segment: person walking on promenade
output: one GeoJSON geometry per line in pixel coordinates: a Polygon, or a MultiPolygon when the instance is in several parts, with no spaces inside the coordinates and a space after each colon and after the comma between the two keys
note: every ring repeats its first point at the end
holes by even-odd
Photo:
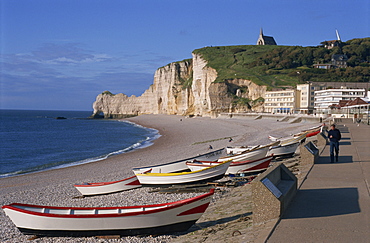
{"type": "Polygon", "coordinates": [[[328,131],[328,135],[330,142],[330,155],[331,163],[334,163],[334,153],[335,151],[335,156],[336,162],[338,162],[339,146],[339,142],[341,139],[341,134],[339,130],[337,129],[336,128],[335,124],[333,124],[330,126],[330,130],[328,131]]]}

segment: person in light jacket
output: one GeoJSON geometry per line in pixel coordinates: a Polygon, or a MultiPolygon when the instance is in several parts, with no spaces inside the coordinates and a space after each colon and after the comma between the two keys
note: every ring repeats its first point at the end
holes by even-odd
{"type": "Polygon", "coordinates": [[[330,142],[330,155],[331,163],[334,163],[334,151],[335,153],[335,161],[338,162],[339,148],[339,142],[341,139],[341,135],[340,131],[336,128],[335,124],[333,124],[330,126],[330,130],[328,131],[328,135],[330,142]]]}

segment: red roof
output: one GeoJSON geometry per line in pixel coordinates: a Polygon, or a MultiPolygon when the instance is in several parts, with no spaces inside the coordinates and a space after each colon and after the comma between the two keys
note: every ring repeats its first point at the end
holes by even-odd
{"type": "Polygon", "coordinates": [[[368,103],[360,98],[357,97],[356,99],[350,101],[345,105],[347,106],[360,105],[364,104],[368,104],[368,103]]]}

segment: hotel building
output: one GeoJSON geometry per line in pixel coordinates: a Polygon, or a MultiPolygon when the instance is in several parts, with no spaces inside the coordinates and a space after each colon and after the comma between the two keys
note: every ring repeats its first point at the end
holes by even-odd
{"type": "Polygon", "coordinates": [[[329,106],[337,104],[342,100],[349,100],[347,101],[353,100],[357,98],[363,98],[367,95],[365,89],[354,89],[342,88],[340,89],[331,89],[315,91],[314,94],[314,107],[318,113],[328,113],[329,109],[330,109],[329,106]]]}
{"type": "Polygon", "coordinates": [[[265,100],[264,104],[265,108],[265,112],[276,113],[293,113],[297,105],[296,104],[297,96],[299,96],[299,92],[297,90],[289,89],[290,90],[271,91],[267,91],[264,98],[265,100]]]}

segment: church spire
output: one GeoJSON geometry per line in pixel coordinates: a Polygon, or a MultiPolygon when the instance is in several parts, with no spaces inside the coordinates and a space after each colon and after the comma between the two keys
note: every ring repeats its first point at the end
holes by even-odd
{"type": "Polygon", "coordinates": [[[336,28],[336,34],[338,42],[339,41],[341,41],[341,40],[338,30],[336,28]]]}
{"type": "Polygon", "coordinates": [[[262,38],[263,34],[263,30],[264,29],[260,28],[260,35],[262,38]]]}

